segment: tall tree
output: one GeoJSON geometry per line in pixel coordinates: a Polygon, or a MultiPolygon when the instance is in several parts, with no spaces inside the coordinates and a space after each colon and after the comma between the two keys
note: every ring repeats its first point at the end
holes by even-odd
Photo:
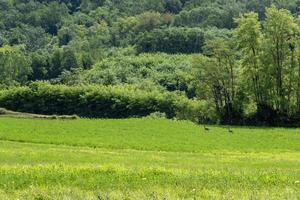
{"type": "Polygon", "coordinates": [[[222,72],[223,76],[222,74],[223,79],[219,80],[222,82],[224,101],[225,101],[225,111],[230,118],[232,114],[234,109],[234,105],[236,90],[235,80],[236,76],[236,66],[235,53],[233,50],[234,48],[232,44],[232,42],[228,37],[226,40],[222,38],[215,38],[215,39],[207,41],[205,46],[204,48],[207,55],[215,59],[216,61],[216,66],[220,69],[220,73],[222,72]]]}
{"type": "Polygon", "coordinates": [[[212,98],[214,101],[216,109],[220,118],[228,123],[232,123],[234,113],[238,110],[234,107],[235,100],[236,88],[236,84],[235,80],[237,71],[235,61],[235,52],[231,50],[233,49],[231,41],[220,38],[215,39],[210,41],[205,45],[205,53],[209,56],[196,56],[193,62],[193,68],[196,82],[198,82],[198,94],[204,94],[204,98],[208,99],[212,98]]]}
{"type": "Polygon", "coordinates": [[[27,79],[28,76],[31,72],[30,64],[30,60],[29,57],[24,54],[25,49],[24,46],[7,46],[7,45],[0,48],[0,84],[11,85],[15,84],[16,83],[24,83],[27,79]]]}
{"type": "Polygon", "coordinates": [[[258,14],[253,12],[244,14],[235,20],[238,26],[235,30],[235,34],[237,46],[240,51],[242,67],[243,67],[243,73],[248,81],[252,87],[248,89],[254,94],[256,104],[258,109],[266,103],[263,97],[263,81],[261,76],[262,68],[259,57],[261,53],[261,39],[262,41],[261,25],[258,19],[258,14]]]}
{"type": "Polygon", "coordinates": [[[293,48],[295,34],[297,27],[293,17],[289,11],[284,9],[278,9],[273,6],[266,10],[266,20],[264,26],[265,32],[266,56],[270,59],[270,63],[271,71],[274,72],[275,78],[274,88],[275,98],[275,105],[277,109],[283,112],[287,112],[289,108],[290,103],[287,98],[290,94],[288,79],[291,78],[289,72],[294,71],[294,61],[290,62],[290,56],[294,57],[294,46],[293,48]]]}

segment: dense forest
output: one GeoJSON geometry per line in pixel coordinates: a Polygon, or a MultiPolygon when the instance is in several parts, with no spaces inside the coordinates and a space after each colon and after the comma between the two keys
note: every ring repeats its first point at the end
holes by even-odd
{"type": "Polygon", "coordinates": [[[138,0],[0,0],[0,107],[5,107],[13,110],[46,114],[76,114],[86,117],[100,117],[117,118],[143,116],[158,112],[163,113],[169,118],[188,119],[198,122],[230,124],[300,126],[300,19],[298,15],[300,11],[300,0],[138,0]]]}

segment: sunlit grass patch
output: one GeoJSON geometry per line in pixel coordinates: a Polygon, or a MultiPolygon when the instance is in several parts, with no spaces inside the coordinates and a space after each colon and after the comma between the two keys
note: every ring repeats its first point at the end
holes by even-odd
{"type": "Polygon", "coordinates": [[[300,195],[300,172],[299,129],[271,129],[233,128],[234,134],[228,133],[228,129],[223,127],[211,126],[209,132],[205,132],[202,127],[189,122],[149,119],[101,120],[80,119],[75,121],[0,118],[0,199],[196,199],[297,199],[300,195]]]}

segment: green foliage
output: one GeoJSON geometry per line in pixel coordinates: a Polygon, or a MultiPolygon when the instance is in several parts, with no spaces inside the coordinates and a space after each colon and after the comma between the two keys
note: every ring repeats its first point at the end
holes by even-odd
{"type": "Polygon", "coordinates": [[[272,6],[266,10],[266,18],[264,23],[259,21],[258,14],[251,12],[243,15],[236,19],[237,27],[234,31],[234,37],[217,36],[205,40],[204,53],[209,57],[201,56],[195,61],[193,65],[196,69],[195,74],[196,81],[199,81],[198,94],[203,95],[208,94],[207,100],[213,100],[217,111],[221,119],[229,122],[233,120],[237,123],[244,115],[247,122],[252,121],[254,125],[258,123],[275,125],[290,124],[297,125],[299,109],[299,77],[298,40],[297,36],[300,29],[295,19],[289,11],[272,6]],[[247,119],[243,112],[253,101],[256,105],[256,110],[254,114],[247,119]]]}
{"type": "MultiPolygon", "coordinates": [[[[262,54],[269,60],[264,60],[264,66],[268,68],[268,72],[266,74],[271,82],[268,88],[273,95],[272,100],[275,101],[272,106],[283,112],[291,112],[293,109],[293,104],[296,102],[292,99],[295,94],[293,89],[294,81],[294,73],[297,73],[296,66],[296,57],[295,52],[298,47],[295,43],[297,39],[296,35],[300,33],[300,27],[295,23],[294,18],[288,10],[280,9],[275,8],[277,7],[272,7],[267,9],[266,14],[266,20],[264,25],[265,29],[265,35],[264,39],[265,45],[265,50],[262,54]]],[[[295,87],[296,90],[300,88],[295,87]]]]}
{"type": "Polygon", "coordinates": [[[139,52],[157,52],[178,53],[197,53],[202,52],[202,47],[204,43],[204,34],[202,30],[197,28],[168,28],[166,29],[156,29],[150,32],[146,32],[140,35],[137,41],[137,48],[139,52]]]}
{"type": "Polygon", "coordinates": [[[68,9],[64,4],[60,4],[54,1],[46,5],[44,5],[30,13],[27,17],[28,22],[35,26],[40,26],[45,29],[46,32],[52,34],[52,35],[56,35],[59,28],[61,27],[64,16],[65,18],[68,14],[68,9]]]}
{"type": "Polygon", "coordinates": [[[28,76],[31,72],[30,64],[30,60],[24,53],[24,47],[22,46],[4,46],[0,48],[0,84],[13,85],[17,83],[17,82],[22,83],[26,82],[28,76]]]}
{"type": "Polygon", "coordinates": [[[0,1],[0,48],[23,46],[16,59],[8,59],[11,55],[1,61],[0,84],[4,87],[11,85],[23,85],[31,81],[42,80],[70,85],[96,84],[113,85],[129,85],[149,91],[155,90],[185,93],[188,98],[196,97],[214,106],[217,115],[223,123],[247,123],[251,121],[257,122],[262,113],[267,113],[262,121],[275,120],[274,124],[285,119],[294,123],[298,120],[300,111],[300,87],[299,20],[296,16],[300,13],[298,0],[265,0],[261,1],[223,0],[122,0],[59,0],[13,0],[9,1],[0,1]],[[208,58],[191,61],[191,55],[167,55],[159,53],[178,54],[191,54],[200,53],[208,58]]]}
{"type": "Polygon", "coordinates": [[[241,52],[242,60],[243,74],[250,84],[249,90],[253,95],[257,105],[258,113],[264,113],[270,121],[280,117],[287,119],[291,116],[297,121],[298,116],[299,92],[297,92],[299,88],[299,69],[295,66],[299,66],[299,61],[297,51],[298,47],[297,36],[300,30],[294,18],[288,10],[283,9],[279,9],[274,6],[266,10],[266,19],[264,23],[264,30],[261,29],[262,23],[258,21],[258,15],[254,13],[248,13],[236,20],[238,24],[236,32],[237,43],[241,52]]]}
{"type": "Polygon", "coordinates": [[[151,84],[155,88],[161,88],[170,91],[184,91],[187,96],[191,97],[195,96],[194,87],[190,80],[190,73],[193,56],[183,55],[153,54],[141,54],[137,56],[113,56],[95,64],[91,70],[87,71],[81,77],[87,82],[91,84],[117,85],[122,84],[133,84],[143,89],[147,83],[151,84]]]}
{"type": "Polygon", "coordinates": [[[8,41],[9,45],[25,45],[26,49],[30,52],[38,51],[38,50],[42,48],[46,45],[51,42],[51,37],[50,35],[46,33],[44,29],[40,27],[36,27],[23,24],[15,28],[13,28],[8,32],[5,33],[5,36],[8,41]]]}
{"type": "Polygon", "coordinates": [[[146,116],[154,112],[164,112],[169,118],[176,117],[182,119],[189,119],[197,121],[202,118],[201,116],[209,113],[204,103],[194,100],[190,100],[182,95],[178,95],[174,93],[154,91],[145,91],[128,86],[84,86],[70,87],[62,85],[52,85],[45,83],[40,83],[36,82],[27,87],[14,88],[1,91],[0,98],[0,106],[6,108],[13,110],[32,113],[54,115],[52,114],[69,115],[76,114],[80,116],[89,117],[116,118],[122,118],[140,116],[146,116]]]}

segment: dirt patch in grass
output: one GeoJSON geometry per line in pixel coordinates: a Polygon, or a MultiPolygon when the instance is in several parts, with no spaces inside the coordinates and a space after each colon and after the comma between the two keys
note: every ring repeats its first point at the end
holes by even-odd
{"type": "Polygon", "coordinates": [[[0,117],[7,117],[20,118],[41,119],[65,119],[74,120],[80,118],[76,115],[44,115],[28,113],[18,112],[13,111],[5,109],[6,108],[0,108],[0,117]]]}

